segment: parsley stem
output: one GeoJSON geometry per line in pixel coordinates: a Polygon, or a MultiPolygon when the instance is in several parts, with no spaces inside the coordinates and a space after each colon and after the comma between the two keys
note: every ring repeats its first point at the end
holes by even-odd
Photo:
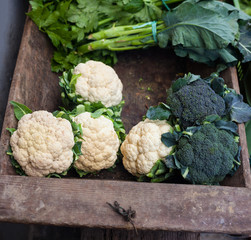
{"type": "Polygon", "coordinates": [[[98,22],[98,26],[100,26],[107,23],[112,21],[113,20],[115,19],[112,17],[108,18],[102,20],[98,22]]]}

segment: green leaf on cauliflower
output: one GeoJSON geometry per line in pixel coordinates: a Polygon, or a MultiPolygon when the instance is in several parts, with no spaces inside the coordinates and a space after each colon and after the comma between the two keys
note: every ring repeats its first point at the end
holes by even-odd
{"type": "Polygon", "coordinates": [[[13,167],[16,173],[21,176],[27,176],[26,174],[20,165],[14,158],[13,153],[10,145],[8,149],[6,152],[6,154],[10,156],[11,164],[13,167]]]}
{"type": "Polygon", "coordinates": [[[147,110],[146,116],[148,119],[155,120],[159,119],[160,120],[168,120],[171,114],[170,107],[163,103],[158,104],[160,105],[154,106],[149,107],[148,112],[147,110]]]}
{"type": "Polygon", "coordinates": [[[14,110],[15,118],[16,116],[17,120],[20,120],[23,116],[27,114],[32,113],[32,110],[28,108],[28,107],[23,104],[13,101],[10,101],[10,103],[14,106],[14,110]]]}
{"type": "Polygon", "coordinates": [[[6,130],[8,130],[11,134],[11,135],[17,130],[14,128],[6,128],[6,130]]]}

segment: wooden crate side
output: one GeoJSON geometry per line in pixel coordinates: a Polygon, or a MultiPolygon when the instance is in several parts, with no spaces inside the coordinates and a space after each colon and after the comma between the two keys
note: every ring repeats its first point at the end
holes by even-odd
{"type": "Polygon", "coordinates": [[[217,232],[237,234],[251,234],[251,208],[247,206],[251,198],[251,190],[247,188],[237,188],[227,187],[182,185],[168,184],[157,184],[108,181],[89,180],[79,179],[58,179],[36,178],[13,176],[0,176],[0,221],[6,221],[28,223],[51,224],[55,225],[115,228],[133,230],[132,225],[125,221],[106,204],[106,202],[112,203],[117,200],[125,209],[130,206],[135,210],[137,215],[134,222],[137,229],[148,230],[187,231],[198,232],[217,232]]]}
{"type": "Polygon", "coordinates": [[[12,106],[8,103],[12,100],[19,102],[26,105],[34,111],[44,109],[51,111],[57,110],[54,107],[60,105],[60,89],[58,83],[58,78],[57,74],[51,72],[50,61],[52,54],[52,46],[45,34],[39,32],[32,21],[27,16],[16,65],[8,99],[2,131],[0,143],[1,145],[0,152],[1,156],[0,165],[0,174],[9,175],[15,174],[10,163],[9,157],[5,153],[8,148],[10,135],[6,128],[16,128],[17,122],[15,118],[12,106]]]}
{"type": "MultiPolygon", "coordinates": [[[[245,125],[243,124],[238,124],[238,133],[240,137],[240,146],[242,147],[241,152],[241,165],[233,177],[229,177],[224,180],[222,184],[229,186],[238,186],[236,187],[244,186],[250,188],[251,188],[251,175],[250,170],[249,155],[247,146],[247,142],[245,129],[245,125]]],[[[228,86],[236,90],[237,93],[240,93],[239,83],[237,75],[237,71],[235,67],[232,67],[227,69],[227,70],[223,72],[222,77],[225,79],[228,86]]]]}
{"type": "MultiPolygon", "coordinates": [[[[180,64],[175,64],[178,59],[174,54],[170,54],[168,67],[165,67],[166,58],[165,53],[159,52],[157,58],[149,50],[144,52],[144,57],[133,53],[126,53],[120,57],[120,64],[115,65],[115,70],[122,76],[126,93],[124,92],[127,103],[123,111],[123,119],[128,130],[139,121],[146,110],[142,106],[154,104],[161,99],[165,99],[165,88],[171,84],[170,80],[165,82],[165,78],[170,79],[174,78],[176,73],[189,71],[196,74],[199,73],[204,77],[209,75],[214,70],[209,68],[205,68],[205,65],[193,63],[184,59],[178,61],[180,64]],[[147,94],[139,89],[135,90],[135,88],[143,87],[138,82],[140,75],[144,77],[143,85],[145,89],[154,80],[154,92],[146,93],[152,96],[150,101],[145,99],[147,94]],[[160,90],[162,91],[158,99],[155,97],[160,90]],[[145,65],[154,67],[149,70],[146,69],[145,65]],[[132,58],[130,54],[134,54],[132,58]],[[130,81],[133,77],[134,81],[130,81]],[[132,94],[134,90],[135,94],[132,94]]],[[[21,45],[17,62],[10,91],[9,100],[14,100],[27,105],[33,110],[45,109],[51,111],[55,110],[56,106],[59,106],[61,102],[57,74],[52,73],[50,69],[50,60],[52,56],[52,46],[46,35],[38,31],[37,26],[27,17],[21,45]]],[[[6,111],[4,123],[1,138],[1,144],[0,151],[1,155],[0,168],[0,174],[5,175],[15,175],[8,156],[5,153],[8,148],[9,142],[9,133],[4,129],[7,127],[16,127],[17,122],[14,116],[12,107],[8,104],[6,111]]],[[[243,164],[236,173],[234,177],[226,179],[222,184],[240,187],[240,186],[247,187],[251,185],[250,172],[248,165],[248,157],[245,133],[243,126],[239,126],[242,149],[242,160],[243,164]]],[[[239,91],[238,81],[235,68],[230,68],[222,74],[229,86],[234,88],[239,91]]],[[[129,180],[130,176],[123,174],[124,171],[122,167],[117,172],[115,179],[125,179],[129,180]]],[[[104,175],[101,174],[100,178],[104,178],[113,179],[114,177],[104,175]]]]}

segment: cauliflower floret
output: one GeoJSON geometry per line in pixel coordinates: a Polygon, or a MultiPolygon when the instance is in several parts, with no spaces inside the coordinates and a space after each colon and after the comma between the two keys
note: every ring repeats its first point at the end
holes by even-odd
{"type": "Polygon", "coordinates": [[[171,153],[173,147],[167,147],[162,143],[161,138],[161,134],[168,132],[173,128],[164,120],[151,120],[147,119],[144,121],[142,121],[132,128],[124,141],[121,146],[121,151],[123,155],[123,164],[126,169],[133,175],[137,176],[142,175],[149,173],[151,169],[158,160],[163,158],[171,153]]]}
{"type": "Polygon", "coordinates": [[[46,176],[51,173],[61,173],[69,168],[73,161],[73,155],[72,148],[74,145],[74,137],[71,125],[69,121],[65,119],[55,117],[50,113],[46,111],[37,111],[30,114],[27,114],[22,117],[18,123],[18,127],[11,137],[10,142],[14,157],[28,176],[37,176],[39,177],[46,176]]]}
{"type": "Polygon", "coordinates": [[[114,129],[112,121],[107,118],[103,116],[96,118],[92,118],[90,112],[85,112],[73,118],[77,124],[81,124],[83,132],[83,140],[81,148],[82,156],[81,154],[74,164],[76,168],[82,170],[86,172],[94,172],[109,168],[109,167],[113,166],[117,158],[117,153],[120,144],[119,139],[114,129]]]}
{"type": "Polygon", "coordinates": [[[85,63],[81,63],[76,66],[73,71],[74,74],[82,74],[78,78],[75,86],[76,94],[80,95],[83,99],[92,102],[97,102],[101,101],[101,102],[105,107],[109,107],[117,105],[121,102],[122,98],[122,92],[123,86],[121,81],[117,75],[113,68],[101,62],[91,60],[85,63]]]}

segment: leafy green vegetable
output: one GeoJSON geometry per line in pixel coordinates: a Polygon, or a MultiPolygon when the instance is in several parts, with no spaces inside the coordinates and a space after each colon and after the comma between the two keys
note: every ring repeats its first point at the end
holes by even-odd
{"type": "Polygon", "coordinates": [[[11,134],[11,135],[17,130],[14,128],[6,128],[6,130],[8,130],[11,134]]]}
{"type": "Polygon", "coordinates": [[[160,120],[168,120],[168,119],[171,114],[170,108],[165,104],[163,103],[161,103],[157,106],[151,106],[148,110],[146,114],[146,116],[148,119],[155,120],[159,119],[160,120]]]}
{"type": "MultiPolygon", "coordinates": [[[[38,26],[40,30],[48,34],[57,50],[54,54],[52,62],[52,71],[58,71],[67,70],[81,62],[85,62],[91,59],[101,61],[107,64],[113,64],[117,61],[115,52],[144,48],[153,46],[168,47],[172,47],[177,55],[183,57],[187,56],[196,61],[208,64],[217,67],[219,72],[227,66],[232,66],[237,64],[238,60],[249,61],[251,57],[250,46],[250,35],[247,29],[250,28],[247,23],[251,19],[248,15],[229,4],[213,0],[187,0],[183,2],[171,11],[164,12],[165,6],[162,1],[158,0],[95,0],[91,2],[87,0],[70,0],[61,2],[55,1],[44,1],[38,0],[32,2],[32,11],[28,14],[38,26]]],[[[171,0],[167,4],[177,1],[171,0]]]]}
{"type": "Polygon", "coordinates": [[[16,173],[19,175],[23,176],[27,176],[24,171],[20,165],[14,158],[12,150],[10,146],[9,147],[6,153],[6,154],[10,156],[11,164],[14,168],[16,173]]]}
{"type": "Polygon", "coordinates": [[[177,92],[178,91],[183,87],[186,85],[187,85],[199,79],[200,77],[199,75],[195,75],[190,73],[186,74],[185,73],[184,77],[178,79],[172,84],[171,88],[173,93],[177,92]]]}
{"type": "Polygon", "coordinates": [[[243,98],[242,95],[236,94],[231,92],[224,97],[225,100],[230,113],[231,119],[233,121],[240,123],[246,122],[250,120],[251,118],[251,107],[247,104],[243,102],[243,98]]]}
{"type": "Polygon", "coordinates": [[[251,40],[250,42],[251,36],[251,29],[250,25],[246,24],[247,25],[241,25],[240,28],[240,40],[237,46],[239,50],[243,56],[243,63],[251,61],[251,40]]]}
{"type": "MultiPolygon", "coordinates": [[[[221,120],[214,123],[205,122],[202,126],[193,127],[191,132],[188,128],[182,132],[180,137],[176,143],[176,151],[165,159],[166,168],[179,169],[183,178],[194,184],[217,184],[224,179],[227,174],[234,174],[240,164],[240,158],[239,160],[240,150],[235,138],[236,132],[232,135],[232,129],[229,131],[223,128],[217,128],[220,126],[231,126],[234,122],[227,122],[225,123],[221,120]]],[[[236,130],[237,126],[232,128],[236,130]]]]}
{"type": "Polygon", "coordinates": [[[135,24],[141,22],[146,22],[162,18],[161,17],[162,11],[162,5],[160,0],[125,0],[121,1],[115,0],[66,0],[62,1],[44,0],[34,0],[30,2],[32,9],[27,15],[34,21],[41,31],[45,32],[51,40],[53,45],[56,47],[52,61],[52,70],[57,72],[69,69],[81,62],[85,62],[90,59],[95,60],[100,60],[110,65],[116,62],[116,54],[106,50],[99,51],[92,54],[86,54],[83,56],[75,51],[80,44],[89,42],[86,36],[95,31],[105,28],[111,28],[116,22],[116,26],[127,24],[135,24]]]}
{"type": "Polygon", "coordinates": [[[85,55],[93,51],[105,49],[113,51],[121,51],[144,48],[157,45],[163,48],[171,46],[177,55],[183,57],[188,56],[194,60],[200,62],[213,66],[217,66],[218,72],[229,66],[237,65],[238,60],[246,61],[250,58],[251,54],[247,51],[250,40],[250,36],[246,34],[239,39],[240,32],[239,27],[244,25],[247,26],[247,22],[251,19],[249,16],[228,4],[212,0],[186,0],[171,11],[164,14],[163,21],[157,21],[155,29],[154,22],[150,22],[136,25],[130,25],[108,28],[92,34],[88,38],[91,40],[97,40],[85,44],[78,47],[78,51],[85,55]],[[154,39],[157,35],[158,42],[154,39]],[[156,30],[156,36],[153,31],[156,30]]]}
{"type": "Polygon", "coordinates": [[[14,107],[14,112],[15,116],[19,121],[25,114],[32,113],[32,110],[28,108],[28,107],[23,104],[13,101],[10,101],[10,102],[14,107]]]}
{"type": "Polygon", "coordinates": [[[151,169],[149,173],[146,175],[141,175],[138,179],[139,182],[150,182],[155,183],[164,182],[168,180],[173,176],[175,175],[173,170],[168,168],[164,162],[163,160],[158,160],[151,169]]]}

